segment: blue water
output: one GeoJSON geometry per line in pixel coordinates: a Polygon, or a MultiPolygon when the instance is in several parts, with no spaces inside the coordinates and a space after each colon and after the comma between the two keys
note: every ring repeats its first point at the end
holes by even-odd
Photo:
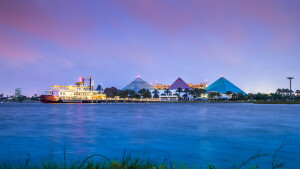
{"type": "Polygon", "coordinates": [[[85,157],[94,153],[103,154],[112,159],[121,159],[124,149],[139,157],[149,157],[155,160],[161,160],[167,158],[173,161],[181,161],[200,166],[213,163],[222,168],[227,168],[258,153],[270,153],[270,156],[257,159],[252,164],[260,163],[260,168],[269,168],[272,160],[271,155],[284,141],[288,143],[278,154],[279,161],[284,162],[288,168],[300,168],[300,163],[296,162],[300,157],[300,105],[266,105],[244,104],[169,104],[165,103],[159,104],[80,104],[2,103],[0,107],[0,161],[15,163],[14,162],[26,159],[28,152],[32,161],[59,160],[63,161],[63,150],[65,146],[67,161],[81,160],[85,157]]]}

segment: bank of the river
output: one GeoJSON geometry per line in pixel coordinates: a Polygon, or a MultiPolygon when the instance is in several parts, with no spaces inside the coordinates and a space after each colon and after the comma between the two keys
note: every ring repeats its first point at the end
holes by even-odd
{"type": "Polygon", "coordinates": [[[256,102],[252,102],[250,103],[259,104],[300,104],[300,101],[254,101],[256,102]]]}
{"type": "MultiPolygon", "coordinates": [[[[105,156],[100,154],[95,154],[91,155],[80,161],[74,162],[75,161],[70,162],[66,160],[66,155],[63,161],[44,161],[39,164],[32,163],[29,155],[25,160],[20,160],[16,163],[5,163],[0,164],[0,169],[32,169],[36,168],[51,169],[110,169],[174,169],[195,169],[199,168],[204,169],[218,169],[218,166],[211,163],[203,165],[204,164],[191,164],[184,162],[171,161],[171,160],[166,158],[162,160],[155,160],[147,158],[132,157],[131,154],[125,156],[126,153],[124,151],[124,156],[119,160],[112,160],[105,156]]],[[[249,158],[231,165],[225,168],[236,169],[257,169],[259,166],[258,159],[263,159],[268,162],[271,168],[282,168],[286,166],[286,164],[280,161],[277,157],[281,149],[287,144],[282,144],[273,154],[265,153],[258,153],[249,158]],[[267,157],[272,158],[272,160],[266,160],[267,157]]]]}
{"type": "MultiPolygon", "coordinates": [[[[252,101],[238,100],[234,101],[226,100],[222,100],[218,101],[214,100],[209,100],[211,101],[176,101],[168,102],[164,101],[150,102],[140,102],[143,103],[176,103],[209,103],[245,103],[262,104],[300,104],[300,101],[252,101]]],[[[4,103],[42,103],[39,101],[35,101],[33,102],[1,102],[4,103]]],[[[63,104],[75,104],[73,103],[60,103],[63,104]]],[[[50,103],[46,103],[44,104],[48,104],[50,103]]],[[[96,103],[91,103],[94,104],[96,103]]],[[[129,101],[128,103],[130,103],[129,101]]],[[[111,104],[110,102],[109,104],[111,104]]]]}

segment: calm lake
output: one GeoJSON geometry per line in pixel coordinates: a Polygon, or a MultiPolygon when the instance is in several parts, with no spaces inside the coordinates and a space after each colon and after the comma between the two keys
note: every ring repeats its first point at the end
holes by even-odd
{"type": "Polygon", "coordinates": [[[0,162],[9,162],[14,163],[27,158],[28,154],[33,162],[38,162],[48,160],[56,160],[63,161],[64,146],[66,150],[66,157],[68,162],[83,159],[87,156],[95,153],[104,155],[112,159],[122,159],[124,148],[129,153],[141,157],[149,157],[154,160],[162,160],[167,158],[173,161],[186,162],[192,165],[202,166],[211,163],[215,164],[220,168],[227,168],[258,153],[271,153],[266,157],[261,157],[251,164],[259,163],[261,168],[270,168],[274,151],[284,142],[288,143],[278,154],[278,160],[285,163],[288,168],[300,168],[300,163],[296,161],[300,159],[300,105],[266,105],[222,103],[215,104],[206,103],[202,104],[188,103],[183,104],[177,103],[171,104],[167,103],[141,104],[53,104],[31,103],[1,103],[0,108],[0,162]]]}

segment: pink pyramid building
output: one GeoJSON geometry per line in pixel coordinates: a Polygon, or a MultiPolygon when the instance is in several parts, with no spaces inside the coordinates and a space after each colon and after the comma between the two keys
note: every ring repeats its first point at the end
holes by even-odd
{"type": "Polygon", "coordinates": [[[177,90],[179,88],[183,89],[184,91],[187,87],[189,90],[193,90],[190,86],[179,77],[169,88],[169,90],[177,90]]]}

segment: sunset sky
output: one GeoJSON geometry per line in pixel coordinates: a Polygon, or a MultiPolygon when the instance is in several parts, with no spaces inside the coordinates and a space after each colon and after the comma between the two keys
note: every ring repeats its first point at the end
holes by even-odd
{"type": "Polygon", "coordinates": [[[114,86],[121,89],[139,75],[147,82],[170,84],[180,77],[187,82],[199,83],[207,81],[209,85],[222,76],[226,78],[248,93],[265,92],[273,92],[278,88],[289,88],[289,83],[286,76],[295,76],[292,89],[300,89],[300,0],[293,0],[214,0],[205,1],[197,0],[111,0],[104,1],[98,0],[89,1],[85,0],[72,0],[65,1],[59,0],[43,1],[39,0],[0,0],[0,93],[12,95],[15,88],[22,88],[24,95],[42,94],[44,89],[49,89],[51,85],[59,84],[64,85],[74,84],[80,76],[92,76],[97,84],[102,83],[104,87],[114,86]]]}

